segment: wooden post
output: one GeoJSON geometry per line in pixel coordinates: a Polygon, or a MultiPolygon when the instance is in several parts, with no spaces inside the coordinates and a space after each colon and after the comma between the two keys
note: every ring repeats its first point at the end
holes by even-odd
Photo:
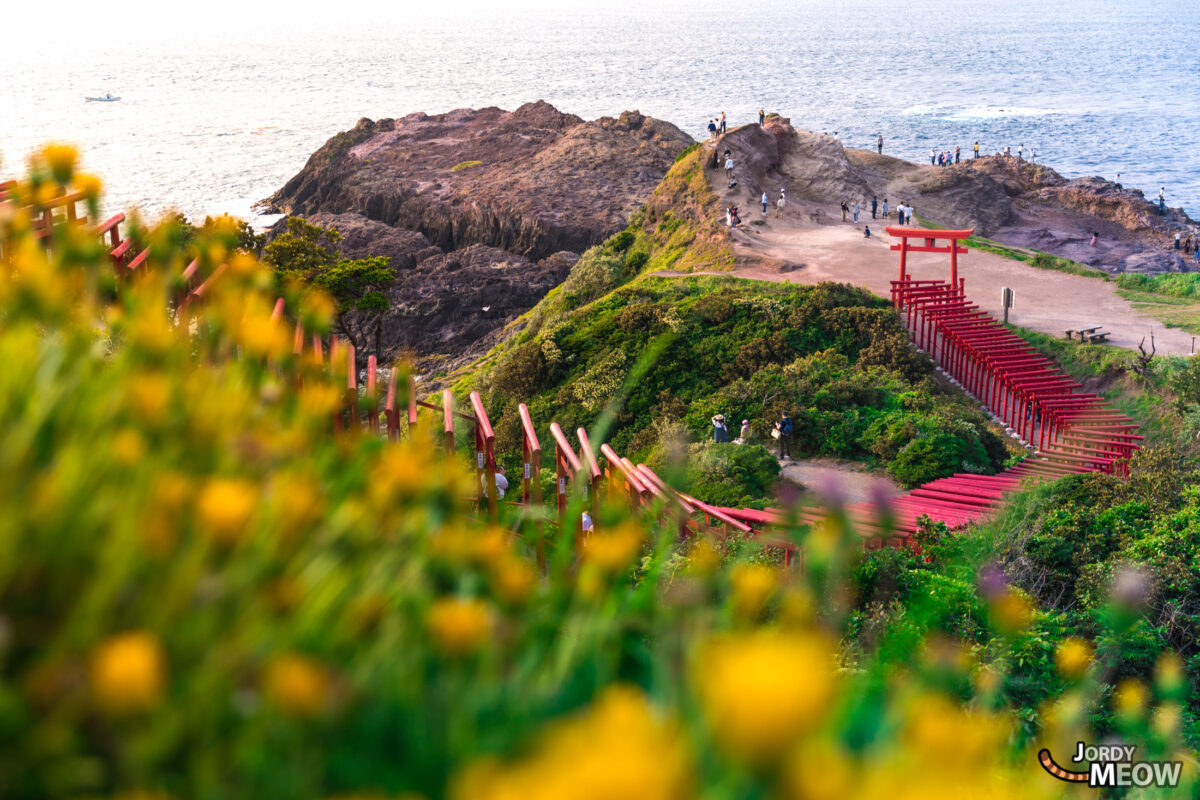
{"type": "Polygon", "coordinates": [[[545,529],[544,518],[541,514],[542,508],[542,497],[540,479],[541,449],[527,405],[523,403],[518,406],[523,429],[523,503],[536,505],[538,515],[536,526],[537,532],[535,545],[538,568],[545,571],[545,529]]]}

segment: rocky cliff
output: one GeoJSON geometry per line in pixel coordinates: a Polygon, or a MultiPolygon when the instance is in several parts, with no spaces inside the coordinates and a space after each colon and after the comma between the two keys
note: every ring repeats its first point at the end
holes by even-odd
{"type": "Polygon", "coordinates": [[[539,101],[510,112],[495,108],[458,110],[438,115],[415,113],[399,119],[361,120],[353,129],[336,135],[310,157],[302,171],[264,203],[272,212],[303,216],[316,224],[336,228],[345,236],[340,248],[345,257],[389,256],[400,275],[388,292],[392,305],[384,320],[383,355],[414,354],[426,368],[445,358],[457,360],[484,352],[493,334],[560,283],[581,252],[625,227],[630,213],[644,203],[680,153],[693,141],[675,126],[632,111],[588,122],[539,101]]]}
{"type": "Polygon", "coordinates": [[[442,115],[412,114],[399,119],[361,120],[355,128],[331,138],[285,186],[265,202],[274,212],[302,215],[353,212],[389,226],[416,231],[447,252],[478,243],[537,259],[565,250],[580,252],[622,228],[630,213],[646,199],[678,155],[692,140],[675,126],[633,111],[588,122],[538,101],[509,112],[496,108],[456,110],[442,115]]]}
{"type": "Polygon", "coordinates": [[[857,199],[867,207],[872,197],[887,199],[893,208],[902,201],[914,206],[919,217],[944,226],[976,229],[977,233],[1011,245],[1041,250],[1113,272],[1159,272],[1187,270],[1189,266],[1170,248],[1177,230],[1186,237],[1198,227],[1181,209],[1168,209],[1164,215],[1138,191],[1130,191],[1097,177],[1067,180],[1051,168],[1010,157],[988,156],[944,168],[914,163],[872,151],[845,149],[835,137],[794,129],[787,119],[771,115],[764,126],[750,125],[732,130],[718,142],[710,143],[710,182],[719,189],[725,184],[718,170],[728,148],[737,166],[739,186],[720,192],[725,202],[752,205],[764,190],[773,197],[785,186],[790,196],[826,208],[857,199]],[[1094,230],[1100,233],[1098,247],[1089,244],[1094,230]]]}

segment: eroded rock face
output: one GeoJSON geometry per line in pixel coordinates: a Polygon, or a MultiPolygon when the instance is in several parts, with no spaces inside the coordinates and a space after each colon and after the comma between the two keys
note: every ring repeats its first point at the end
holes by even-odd
{"type": "MultiPolygon", "coordinates": [[[[337,228],[344,236],[339,248],[345,257],[388,256],[399,277],[388,292],[393,307],[384,315],[378,350],[385,359],[408,353],[427,367],[437,362],[457,362],[483,353],[506,323],[535,305],[548,291],[561,282],[582,251],[625,227],[630,213],[648,198],[680,152],[693,141],[675,126],[633,111],[588,122],[539,101],[509,112],[496,108],[456,110],[442,115],[412,114],[397,120],[362,120],[351,130],[336,135],[310,158],[304,169],[266,202],[274,211],[301,216],[318,225],[337,228]]],[[[374,352],[374,333],[367,334],[368,352],[374,352]]]]}
{"type": "Polygon", "coordinates": [[[1009,157],[965,158],[960,164],[944,167],[917,164],[866,150],[845,149],[835,137],[794,129],[786,118],[771,116],[764,126],[748,125],[732,130],[713,146],[708,166],[714,171],[722,167],[726,148],[732,153],[740,185],[728,190],[721,174],[710,171],[710,182],[726,202],[752,206],[764,190],[773,198],[785,186],[790,197],[826,206],[857,200],[868,209],[872,196],[894,208],[901,201],[913,206],[920,217],[948,227],[967,228],[1007,244],[1044,251],[1113,272],[1158,272],[1186,270],[1190,266],[1170,249],[1177,231],[1189,237],[1198,227],[1181,209],[1168,209],[1164,215],[1138,191],[1128,191],[1097,176],[1068,180],[1047,166],[1009,157]],[[1091,243],[1092,232],[1099,233],[1096,246],[1091,243]]]}
{"type": "MultiPolygon", "coordinates": [[[[571,252],[559,252],[537,261],[497,248],[476,244],[449,253],[434,245],[420,232],[399,230],[356,214],[318,214],[307,217],[311,223],[336,229],[344,235],[337,248],[345,258],[388,256],[399,277],[387,291],[392,307],[384,314],[379,349],[385,357],[412,356],[424,365],[454,363],[486,352],[504,324],[535,305],[549,290],[561,283],[579,256],[571,252]]],[[[375,352],[374,332],[360,328],[361,322],[351,322],[370,352],[375,352]]]]}
{"type": "Polygon", "coordinates": [[[412,114],[397,120],[361,120],[353,130],[335,136],[310,158],[304,169],[266,202],[278,212],[307,216],[319,213],[355,213],[394,227],[417,231],[445,251],[480,243],[538,259],[562,250],[580,252],[623,228],[630,212],[646,199],[678,155],[692,140],[674,125],[633,112],[588,122],[538,101],[509,112],[496,108],[458,110],[440,115],[412,114]]]}

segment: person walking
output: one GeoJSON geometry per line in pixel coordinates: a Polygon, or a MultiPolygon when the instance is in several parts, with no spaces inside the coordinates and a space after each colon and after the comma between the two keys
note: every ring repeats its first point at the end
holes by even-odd
{"type": "Polygon", "coordinates": [[[842,219],[844,223],[846,221],[848,210],[849,212],[849,207],[844,199],[840,203],[840,207],[842,219]]]}
{"type": "Polygon", "coordinates": [[[877,219],[877,212],[878,204],[877,197],[873,196],[871,203],[871,207],[872,219],[877,219]]]}
{"type": "Polygon", "coordinates": [[[726,115],[724,111],[722,111],[720,117],[719,129],[719,133],[723,135],[726,131],[726,115]]]}
{"type": "Polygon", "coordinates": [[[787,411],[783,413],[780,420],[775,423],[775,430],[778,434],[777,438],[779,443],[779,459],[791,459],[791,439],[793,432],[793,423],[787,411]]]}
{"type": "Polygon", "coordinates": [[[882,202],[881,210],[882,210],[883,217],[885,220],[889,218],[889,204],[887,198],[885,197],[882,202]]]}
{"type": "Polygon", "coordinates": [[[764,125],[765,121],[765,110],[761,108],[758,114],[759,123],[760,127],[764,125]]]}
{"type": "Polygon", "coordinates": [[[882,155],[883,145],[884,144],[882,134],[879,134],[876,142],[877,150],[878,154],[882,155]]]}
{"type": "Polygon", "coordinates": [[[852,209],[853,221],[856,225],[859,220],[860,208],[860,204],[857,199],[852,202],[851,210],[852,209]]]}
{"type": "Polygon", "coordinates": [[[709,119],[708,128],[710,138],[716,138],[717,127],[715,122],[713,119],[709,119]]]}
{"type": "Polygon", "coordinates": [[[954,152],[954,163],[956,164],[960,163],[960,148],[956,144],[954,152]]]}
{"type": "Polygon", "coordinates": [[[765,216],[767,213],[768,204],[769,200],[768,195],[766,191],[764,191],[761,196],[762,214],[765,216]]]}
{"type": "Polygon", "coordinates": [[[979,158],[980,149],[978,140],[973,145],[974,158],[979,158]]]}
{"type": "Polygon", "coordinates": [[[725,171],[727,176],[727,180],[732,181],[733,177],[734,162],[730,154],[726,159],[725,164],[725,171]]]}
{"type": "Polygon", "coordinates": [[[716,443],[727,443],[730,441],[728,429],[726,425],[725,418],[721,413],[712,417],[713,431],[713,441],[716,443]]]}

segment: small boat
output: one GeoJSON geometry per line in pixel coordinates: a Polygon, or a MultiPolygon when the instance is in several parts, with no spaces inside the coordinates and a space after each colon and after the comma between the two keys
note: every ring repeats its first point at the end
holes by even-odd
{"type": "Polygon", "coordinates": [[[121,100],[120,96],[115,96],[110,93],[106,93],[104,96],[96,97],[86,97],[86,100],[90,102],[113,102],[121,100]]]}

